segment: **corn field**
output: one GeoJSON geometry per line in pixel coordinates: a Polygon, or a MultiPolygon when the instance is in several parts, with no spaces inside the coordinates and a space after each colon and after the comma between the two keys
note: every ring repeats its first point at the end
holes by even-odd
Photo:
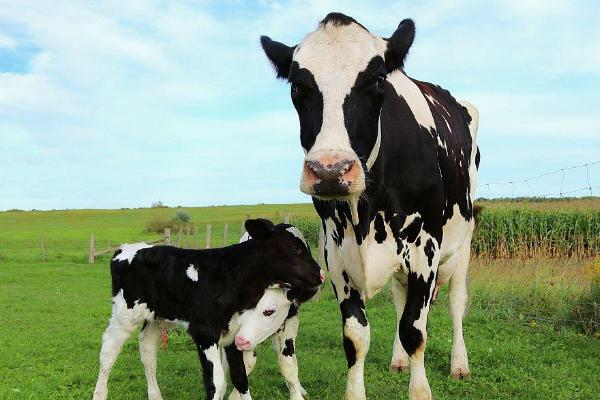
{"type": "MultiPolygon", "coordinates": [[[[565,209],[519,208],[501,205],[485,206],[480,215],[479,222],[472,243],[472,255],[477,258],[500,259],[519,258],[524,259],[547,258],[577,258],[586,259],[596,257],[600,252],[600,209],[565,209]]],[[[292,223],[296,224],[311,243],[317,243],[320,222],[317,218],[299,217],[292,219],[292,223]]]]}

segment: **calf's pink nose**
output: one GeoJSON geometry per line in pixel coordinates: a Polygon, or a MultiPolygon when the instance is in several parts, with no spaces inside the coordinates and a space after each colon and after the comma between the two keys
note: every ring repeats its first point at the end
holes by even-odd
{"type": "Polygon", "coordinates": [[[236,336],[235,339],[235,344],[238,349],[242,351],[247,350],[251,347],[251,342],[245,338],[241,336],[236,336]]]}
{"type": "Polygon", "coordinates": [[[324,282],[325,278],[325,275],[323,270],[321,268],[320,272],[320,276],[321,282],[324,282]]]}

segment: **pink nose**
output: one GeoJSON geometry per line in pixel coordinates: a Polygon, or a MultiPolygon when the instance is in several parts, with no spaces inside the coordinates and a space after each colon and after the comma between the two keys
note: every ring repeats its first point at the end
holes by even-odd
{"type": "Polygon", "coordinates": [[[320,276],[321,282],[324,282],[325,278],[325,275],[323,270],[321,268],[320,272],[320,276]]]}
{"type": "Polygon", "coordinates": [[[238,350],[242,351],[249,350],[251,347],[251,342],[245,338],[239,335],[235,337],[235,344],[238,350]]]}

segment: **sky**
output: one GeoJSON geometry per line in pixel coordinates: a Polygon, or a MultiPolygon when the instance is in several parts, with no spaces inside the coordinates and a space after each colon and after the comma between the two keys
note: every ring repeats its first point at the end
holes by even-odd
{"type": "Polygon", "coordinates": [[[414,18],[418,31],[406,64],[407,75],[447,87],[456,98],[471,101],[480,111],[479,145],[482,152],[479,195],[486,197],[551,194],[600,185],[600,164],[577,168],[520,184],[485,185],[491,183],[518,180],[566,167],[600,161],[600,3],[596,1],[472,1],[450,0],[428,1],[195,1],[18,1],[0,0],[0,209],[118,208],[148,206],[157,200],[171,206],[306,202],[311,200],[298,190],[303,154],[299,141],[298,121],[285,84],[277,80],[258,43],[261,34],[294,46],[330,11],[339,11],[354,17],[374,33],[389,37],[403,18],[414,18]]]}

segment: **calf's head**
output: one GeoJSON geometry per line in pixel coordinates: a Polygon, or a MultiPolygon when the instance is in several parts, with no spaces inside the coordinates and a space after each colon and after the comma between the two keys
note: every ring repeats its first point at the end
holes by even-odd
{"type": "Polygon", "coordinates": [[[243,351],[252,350],[259,344],[273,334],[280,328],[287,316],[292,302],[289,298],[287,289],[269,288],[265,292],[257,304],[255,308],[243,312],[239,319],[239,330],[235,337],[235,344],[239,351],[243,351]]]}
{"type": "Polygon", "coordinates": [[[415,29],[412,19],[403,20],[390,38],[386,39],[373,34],[352,18],[339,13],[330,13],[321,22],[316,31],[310,33],[296,46],[289,46],[272,40],[265,36],[261,37],[262,47],[275,69],[278,78],[286,79],[291,85],[291,98],[299,116],[301,144],[305,152],[300,188],[305,193],[324,199],[348,199],[359,195],[366,189],[367,179],[366,175],[377,159],[380,142],[379,116],[388,86],[386,79],[392,71],[403,68],[404,60],[414,39],[415,29]]]}
{"type": "Polygon", "coordinates": [[[308,244],[298,229],[292,225],[286,224],[274,225],[271,221],[264,219],[250,219],[245,222],[245,227],[251,239],[261,244],[261,250],[256,261],[260,264],[262,273],[266,274],[270,283],[280,287],[292,288],[290,294],[306,291],[317,291],[324,279],[324,273],[312,256],[308,244]]]}

